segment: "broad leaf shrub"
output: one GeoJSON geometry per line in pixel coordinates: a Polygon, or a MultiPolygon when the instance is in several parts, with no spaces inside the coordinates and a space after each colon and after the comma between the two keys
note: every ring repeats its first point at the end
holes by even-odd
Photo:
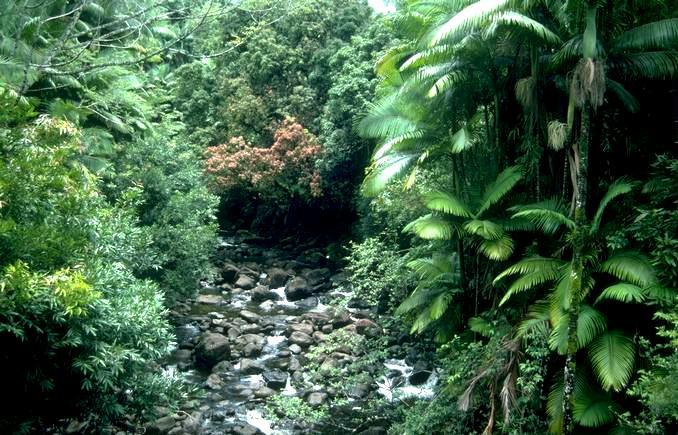
{"type": "Polygon", "coordinates": [[[3,432],[30,431],[61,418],[75,417],[89,419],[91,431],[125,415],[142,416],[153,405],[170,404],[183,394],[179,379],[174,375],[153,369],[153,362],[168,354],[173,344],[171,328],[165,317],[164,296],[155,283],[136,278],[132,272],[146,253],[148,235],[138,227],[134,209],[128,207],[136,192],[125,194],[120,202],[112,207],[97,190],[97,180],[77,160],[80,150],[79,131],[69,123],[42,116],[32,123],[0,127],[0,306],[0,370],[6,374],[5,395],[12,398],[3,409],[0,426],[3,432]]]}
{"type": "Polygon", "coordinates": [[[309,201],[322,195],[322,181],[319,173],[315,167],[317,159],[321,156],[321,148],[314,136],[293,118],[286,118],[276,131],[273,144],[268,148],[257,148],[241,137],[232,137],[227,143],[207,148],[205,165],[206,171],[212,178],[212,186],[215,191],[222,193],[239,189],[250,193],[261,199],[283,206],[296,198],[309,201]]]}

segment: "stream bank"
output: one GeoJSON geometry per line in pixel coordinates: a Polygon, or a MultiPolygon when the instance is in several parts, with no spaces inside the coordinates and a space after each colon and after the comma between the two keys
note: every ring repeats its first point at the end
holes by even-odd
{"type": "Polygon", "coordinates": [[[203,283],[196,298],[178,304],[170,314],[176,329],[178,345],[172,356],[164,365],[167,370],[180,370],[199,392],[199,398],[184,404],[181,411],[161,416],[147,428],[147,433],[166,434],[214,434],[385,433],[389,422],[376,418],[357,423],[351,418],[376,402],[386,406],[411,397],[431,397],[438,377],[402,331],[390,332],[382,326],[379,316],[352,297],[346,275],[322,249],[293,242],[285,245],[241,231],[223,239],[217,256],[220,274],[215,282],[203,283]]]}

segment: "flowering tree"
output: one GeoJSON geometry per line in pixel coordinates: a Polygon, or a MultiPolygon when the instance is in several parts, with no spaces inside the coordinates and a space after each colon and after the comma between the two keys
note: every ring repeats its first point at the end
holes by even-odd
{"type": "Polygon", "coordinates": [[[260,199],[271,200],[279,203],[286,203],[295,198],[307,200],[321,195],[321,178],[315,164],[321,153],[321,148],[316,138],[293,118],[286,118],[275,132],[273,145],[269,148],[260,148],[254,146],[241,137],[233,137],[227,143],[207,148],[205,165],[206,171],[211,177],[211,188],[220,193],[225,193],[233,190],[240,189],[255,193],[260,199]]]}

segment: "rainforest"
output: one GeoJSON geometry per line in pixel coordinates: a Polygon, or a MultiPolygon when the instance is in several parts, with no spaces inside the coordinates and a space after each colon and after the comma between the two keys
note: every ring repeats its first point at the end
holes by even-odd
{"type": "Polygon", "coordinates": [[[678,433],[678,0],[0,0],[0,371],[3,381],[0,434],[218,435],[361,434],[367,435],[564,434],[658,435],[678,433]]]}

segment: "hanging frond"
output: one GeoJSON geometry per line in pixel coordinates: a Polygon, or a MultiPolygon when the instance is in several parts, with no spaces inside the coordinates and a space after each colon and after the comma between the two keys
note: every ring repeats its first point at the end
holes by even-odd
{"type": "Polygon", "coordinates": [[[551,149],[558,151],[563,149],[568,138],[570,133],[570,129],[567,124],[559,121],[551,121],[548,125],[548,144],[551,149]]]}
{"type": "Polygon", "coordinates": [[[470,148],[473,144],[471,140],[470,135],[466,128],[463,127],[455,133],[450,140],[451,144],[450,152],[454,153],[460,153],[470,148]]]}
{"type": "Polygon", "coordinates": [[[487,38],[494,36],[502,26],[509,27],[512,32],[518,29],[528,33],[532,36],[544,41],[548,44],[555,45],[561,44],[561,38],[545,26],[539,22],[515,11],[509,11],[498,14],[492,18],[492,23],[483,34],[487,38]]]}
{"type": "Polygon", "coordinates": [[[417,109],[398,100],[397,93],[382,100],[376,104],[372,106],[367,115],[361,121],[358,125],[358,130],[362,136],[373,138],[390,138],[412,132],[421,130],[421,126],[413,115],[417,114],[417,109]]]}
{"type": "Polygon", "coordinates": [[[386,155],[375,162],[370,169],[362,185],[362,190],[365,195],[372,196],[382,191],[387,186],[390,181],[403,173],[416,161],[417,155],[413,154],[392,153],[386,155]]]}
{"type": "Polygon", "coordinates": [[[530,205],[513,207],[509,210],[515,211],[513,218],[522,218],[527,220],[534,224],[537,229],[547,234],[554,234],[563,226],[571,230],[575,228],[575,222],[564,214],[564,206],[559,198],[554,198],[542,202],[530,205]]]}
{"type": "Polygon", "coordinates": [[[473,219],[464,223],[463,228],[467,233],[478,236],[486,240],[495,240],[504,236],[504,232],[500,225],[488,220],[473,219]]]}
{"type": "Polygon", "coordinates": [[[430,98],[434,98],[444,93],[456,85],[465,81],[468,80],[469,76],[466,72],[457,70],[456,71],[452,71],[439,78],[433,85],[428,92],[427,96],[430,98]]]}
{"type": "Polygon", "coordinates": [[[495,278],[493,282],[496,285],[499,281],[508,276],[518,274],[523,275],[536,272],[545,273],[553,277],[552,279],[556,279],[563,271],[563,267],[567,264],[565,261],[559,259],[536,256],[532,257],[526,258],[514,264],[506,269],[495,278]]]}
{"type": "Polygon", "coordinates": [[[440,191],[435,191],[424,195],[424,200],[426,207],[430,209],[430,210],[442,212],[464,218],[469,218],[473,216],[473,214],[466,204],[461,200],[449,193],[440,191]]]}
{"type": "Polygon", "coordinates": [[[496,13],[501,11],[510,4],[510,0],[480,0],[463,9],[446,22],[435,29],[430,36],[430,46],[434,46],[444,40],[455,40],[473,32],[483,23],[492,18],[496,13]]]}
{"type": "Polygon", "coordinates": [[[657,281],[654,270],[648,258],[638,252],[628,251],[613,254],[599,266],[600,271],[608,273],[623,281],[626,281],[642,287],[648,287],[657,281]]]}
{"type": "Polygon", "coordinates": [[[508,259],[512,254],[514,250],[514,243],[512,238],[507,235],[504,235],[496,239],[487,240],[487,238],[481,242],[478,249],[484,256],[493,261],[503,261],[508,259]]]}
{"type": "Polygon", "coordinates": [[[411,44],[408,43],[391,48],[378,60],[375,66],[375,73],[380,77],[393,86],[403,83],[403,80],[400,71],[400,64],[406,57],[410,55],[412,49],[411,44]]]}
{"type": "Polygon", "coordinates": [[[673,18],[653,22],[639,26],[628,31],[616,38],[613,45],[614,50],[621,51],[627,50],[636,51],[642,51],[662,49],[675,49],[678,45],[678,18],[673,18]]]}
{"type": "Polygon", "coordinates": [[[632,191],[636,183],[624,178],[621,178],[612,183],[604,196],[601,200],[592,222],[590,230],[590,234],[595,234],[598,230],[602,221],[602,217],[608,204],[616,198],[632,191]]]}
{"type": "Polygon", "coordinates": [[[408,132],[396,136],[388,140],[377,149],[374,154],[373,159],[378,160],[382,158],[387,154],[393,151],[403,151],[415,148],[425,136],[426,132],[423,130],[416,130],[408,132]]]}
{"type": "Polygon", "coordinates": [[[619,283],[604,289],[595,301],[596,304],[601,301],[610,300],[626,303],[641,303],[645,301],[645,294],[642,288],[636,285],[628,283],[619,283]]]}
{"type": "Polygon", "coordinates": [[[513,282],[499,303],[500,306],[506,303],[512,296],[535,288],[548,282],[555,281],[561,277],[561,272],[558,270],[553,270],[545,269],[543,270],[537,270],[523,274],[513,282]]]}
{"type": "Polygon", "coordinates": [[[617,330],[612,330],[604,333],[599,336],[589,345],[588,350],[589,357],[594,371],[602,386],[607,390],[613,389],[618,392],[627,384],[632,375],[635,362],[635,354],[636,352],[634,340],[622,332],[617,330]]]}
{"type": "Polygon", "coordinates": [[[480,206],[476,215],[477,216],[481,216],[483,212],[488,210],[493,205],[499,202],[505,195],[509,193],[522,178],[523,176],[521,168],[518,166],[512,166],[502,171],[492,183],[486,187],[480,202],[480,206]]]}
{"type": "Polygon", "coordinates": [[[607,77],[607,88],[613,93],[614,93],[627,110],[632,113],[637,113],[640,109],[640,105],[639,101],[618,82],[611,79],[607,77]]]}
{"type": "Polygon", "coordinates": [[[634,53],[611,59],[607,62],[612,72],[616,75],[630,79],[670,80],[678,77],[678,51],[658,51],[656,52],[648,52],[634,53]]]}
{"type": "Polygon", "coordinates": [[[439,216],[430,214],[421,217],[410,223],[403,229],[403,232],[411,232],[424,239],[429,240],[450,240],[455,232],[455,228],[453,224],[447,220],[439,216]]]}
{"type": "Polygon", "coordinates": [[[418,69],[427,65],[434,65],[443,62],[448,62],[455,54],[458,48],[454,45],[448,44],[441,44],[434,47],[426,48],[413,54],[404,61],[400,67],[400,71],[404,72],[410,69],[418,69]]]}

